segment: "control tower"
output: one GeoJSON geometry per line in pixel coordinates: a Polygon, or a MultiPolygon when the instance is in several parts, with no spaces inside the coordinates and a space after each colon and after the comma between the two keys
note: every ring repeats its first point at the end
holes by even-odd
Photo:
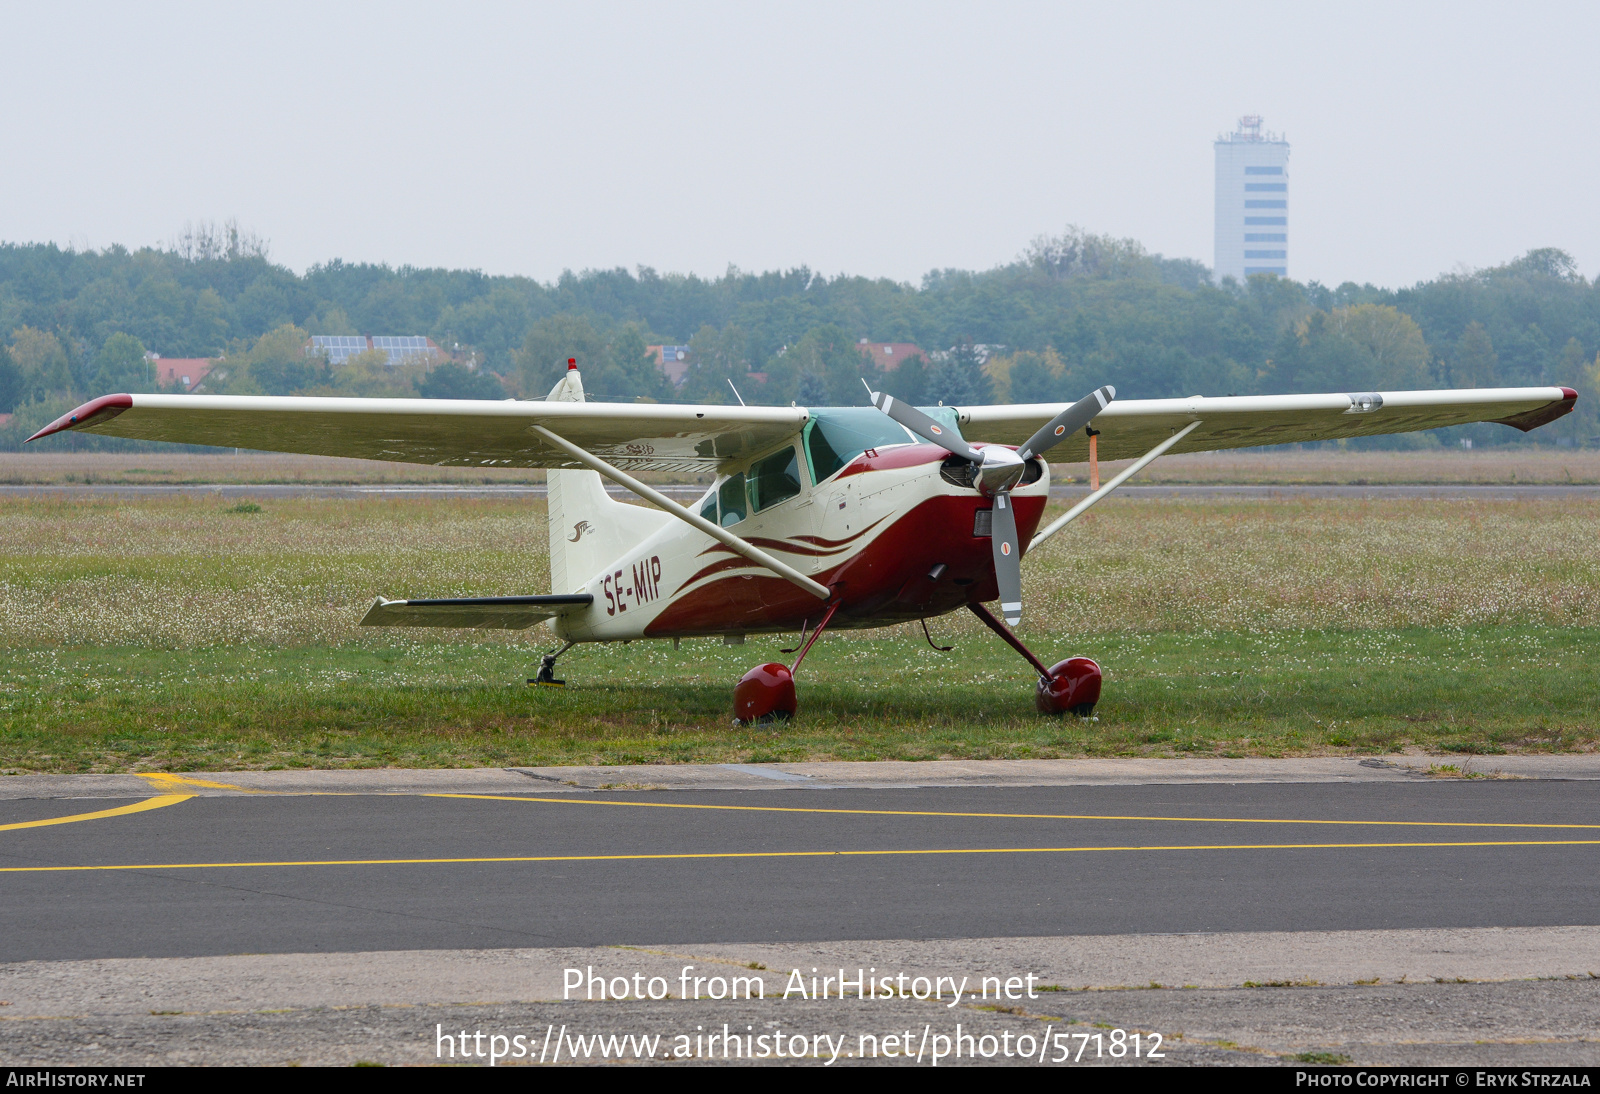
{"type": "Polygon", "coordinates": [[[1221,136],[1215,142],[1215,207],[1214,278],[1219,282],[1229,275],[1242,283],[1253,274],[1271,274],[1287,277],[1287,202],[1289,143],[1277,134],[1262,132],[1262,116],[1248,115],[1239,118],[1237,131],[1221,136]]]}

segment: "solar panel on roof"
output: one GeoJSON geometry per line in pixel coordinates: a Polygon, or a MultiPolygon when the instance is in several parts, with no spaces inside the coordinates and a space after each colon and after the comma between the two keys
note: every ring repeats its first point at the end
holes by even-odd
{"type": "Polygon", "coordinates": [[[325,352],[331,364],[344,364],[351,355],[366,351],[368,342],[364,336],[343,336],[313,335],[312,340],[312,349],[325,352]]]}
{"type": "Polygon", "coordinates": [[[350,356],[364,352],[370,348],[384,351],[390,364],[398,365],[420,355],[427,355],[430,351],[427,336],[373,336],[370,340],[365,336],[339,336],[315,335],[311,338],[313,351],[319,350],[326,353],[331,364],[344,364],[350,356]]]}

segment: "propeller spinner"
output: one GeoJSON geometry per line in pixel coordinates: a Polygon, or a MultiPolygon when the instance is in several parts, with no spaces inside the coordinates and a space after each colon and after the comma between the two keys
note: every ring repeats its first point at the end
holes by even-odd
{"type": "Polygon", "coordinates": [[[1054,417],[1017,450],[991,444],[979,450],[968,443],[954,426],[941,424],[922,411],[882,392],[871,392],[872,402],[878,409],[911,432],[973,464],[971,481],[981,495],[992,498],[992,551],[1003,617],[1008,625],[1016,625],[1021,620],[1021,550],[1010,492],[1023,476],[1027,459],[1044,454],[1067,436],[1084,427],[1115,398],[1115,389],[1108,385],[1093,391],[1054,417]]]}

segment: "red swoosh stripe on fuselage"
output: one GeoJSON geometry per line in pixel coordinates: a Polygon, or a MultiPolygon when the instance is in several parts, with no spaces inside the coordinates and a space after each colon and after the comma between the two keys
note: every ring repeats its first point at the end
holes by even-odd
{"type": "MultiPolygon", "coordinates": [[[[828,557],[846,552],[847,548],[822,549],[808,546],[797,546],[788,540],[778,540],[762,537],[747,537],[746,542],[758,547],[794,554],[813,557],[828,557]]],[[[700,553],[701,556],[718,553],[738,553],[728,546],[718,543],[708,547],[700,553]]]]}
{"type": "Polygon", "coordinates": [[[758,565],[741,556],[736,556],[719,560],[707,566],[682,583],[671,595],[675,596],[685,588],[704,578],[723,571],[748,567],[756,569],[758,565]]]}
{"type": "MultiPolygon", "coordinates": [[[[891,524],[859,552],[814,578],[839,592],[842,605],[831,626],[846,628],[875,627],[942,614],[968,604],[997,598],[990,538],[971,536],[975,512],[991,503],[976,495],[942,495],[924,501],[891,524]],[[939,562],[947,566],[939,582],[926,581],[926,574],[939,562]]],[[[787,581],[762,571],[714,580],[673,599],[645,628],[646,637],[688,636],[795,629],[820,615],[819,600],[787,581]]],[[[1047,498],[1039,496],[1013,498],[1021,542],[1027,543],[1040,522],[1047,498]]],[[[725,559],[716,564],[732,569],[751,565],[743,559],[725,559]]]]}
{"type": "MultiPolygon", "coordinates": [[[[881,517],[861,531],[840,540],[828,540],[821,537],[806,535],[790,536],[784,541],[761,537],[751,537],[746,541],[755,545],[802,555],[831,555],[840,553],[840,549],[865,535],[887,518],[881,517]],[[794,546],[792,541],[798,541],[817,547],[830,549],[820,551],[794,546]]],[[[732,552],[731,548],[719,543],[713,543],[702,551],[701,555],[719,552],[732,552]]]]}
{"type": "Polygon", "coordinates": [[[823,537],[811,535],[797,535],[789,538],[818,546],[831,548],[850,544],[873,529],[886,518],[880,518],[861,531],[839,540],[830,540],[823,537]]]}
{"type": "MultiPolygon", "coordinates": [[[[744,567],[761,568],[725,545],[715,543],[700,552],[700,556],[723,553],[733,556],[707,566],[685,581],[673,592],[674,596],[701,579],[726,570],[744,567]]],[[[788,542],[760,537],[752,537],[747,541],[756,546],[805,556],[828,557],[844,553],[843,547],[834,550],[824,551],[796,547],[788,542]]],[[[880,519],[842,543],[847,543],[864,535],[887,518],[880,519]]]]}

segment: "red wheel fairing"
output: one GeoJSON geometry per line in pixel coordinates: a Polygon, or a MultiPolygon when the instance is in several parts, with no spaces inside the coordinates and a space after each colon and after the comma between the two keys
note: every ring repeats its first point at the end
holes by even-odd
{"type": "Polygon", "coordinates": [[[1040,678],[1036,692],[1036,707],[1043,714],[1059,714],[1070,712],[1085,718],[1091,713],[1100,696],[1102,683],[1102,672],[1097,662],[1085,657],[1075,657],[1060,662],[1051,667],[1049,679],[1040,678]]]}
{"type": "Polygon", "coordinates": [[[741,678],[735,689],[734,714],[736,720],[745,725],[766,721],[792,718],[797,708],[796,692],[791,670],[781,663],[768,663],[752,669],[741,678]]]}

